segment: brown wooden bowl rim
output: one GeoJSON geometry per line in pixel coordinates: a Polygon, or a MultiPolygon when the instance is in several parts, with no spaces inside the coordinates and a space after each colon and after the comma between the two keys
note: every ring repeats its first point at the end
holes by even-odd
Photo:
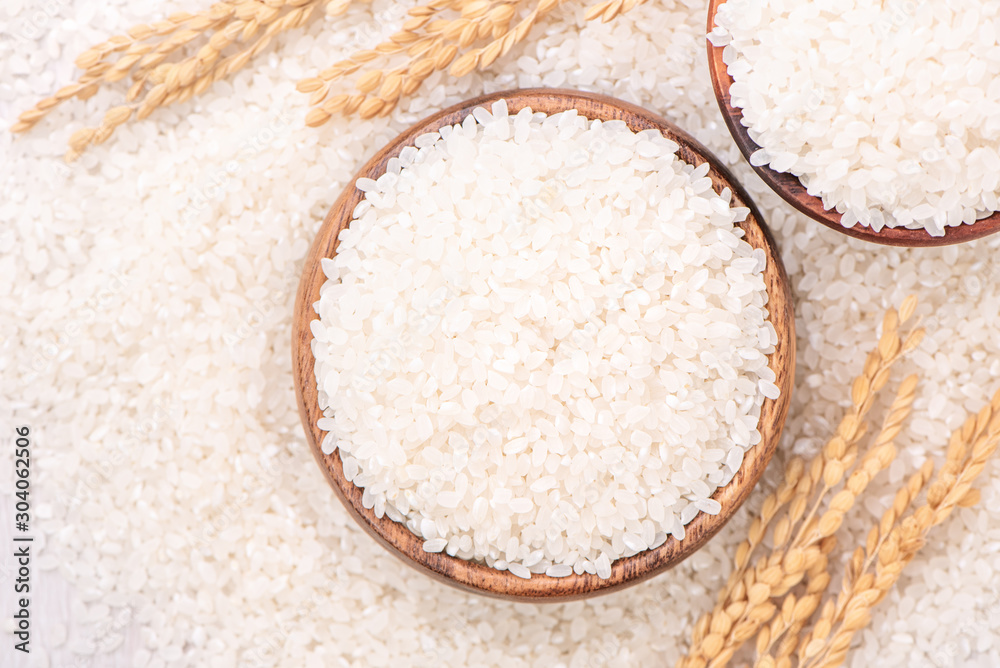
{"type": "MultiPolygon", "coordinates": [[[[792,206],[814,220],[845,235],[877,244],[906,247],[929,247],[950,245],[975,240],[1000,231],[1000,211],[973,223],[946,228],[944,236],[933,237],[926,229],[913,229],[884,227],[879,233],[858,223],[848,228],[841,223],[842,214],[825,208],[821,199],[808,194],[797,176],[776,172],[766,165],[754,165],[750,166],[770,188],[792,206]]],[[[749,136],[748,128],[744,127],[742,110],[731,105],[730,88],[734,82],[723,60],[724,47],[717,47],[707,40],[709,69],[716,97],[726,124],[741,152],[749,163],[752,154],[761,147],[749,136]]],[[[727,0],[710,0],[708,12],[708,33],[714,29],[717,10],[727,0]]]]}
{"type": "Polygon", "coordinates": [[[521,89],[480,96],[431,115],[405,131],[376,154],[358,172],[330,210],[308,254],[296,299],[293,327],[292,356],[296,396],[304,429],[312,452],[339,497],[353,517],[376,540],[408,564],[433,577],[460,588],[495,597],[525,601],[564,601],[611,591],[637,583],[671,567],[698,549],[726,523],[752,490],[776,448],[787,413],[794,374],[795,342],[792,303],[787,277],[776,246],[754,203],[730,173],[706,148],[672,124],[643,108],[602,95],[559,89],[521,89]],[[362,490],[344,478],[338,451],[324,456],[320,447],[323,435],[316,422],[322,415],[318,403],[309,323],[316,317],[313,308],[324,280],[319,259],[332,256],[337,246],[336,236],[363,195],[355,186],[357,178],[383,174],[386,162],[421,134],[462,120],[476,107],[490,108],[492,101],[505,98],[512,114],[525,106],[548,113],[574,108],[589,118],[622,118],[635,131],[656,127],[680,144],[679,155],[692,165],[707,161],[717,193],[726,185],[733,192],[733,205],[747,207],[751,212],[741,226],[767,254],[768,262],[765,274],[769,300],[769,318],[778,333],[779,342],[769,361],[782,395],[776,400],[765,400],[761,412],[760,429],[763,441],[749,450],[743,464],[732,481],[712,496],[723,504],[723,512],[713,517],[700,512],[686,527],[686,538],[678,543],[672,536],[660,547],[614,561],[611,578],[604,580],[586,573],[558,579],[536,574],[527,580],[482,564],[439,553],[423,553],[421,539],[386,516],[380,519],[361,505],[362,490]]]}

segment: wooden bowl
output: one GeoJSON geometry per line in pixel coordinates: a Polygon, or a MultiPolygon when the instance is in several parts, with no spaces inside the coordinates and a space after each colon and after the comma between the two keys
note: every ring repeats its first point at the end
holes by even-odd
{"type": "MultiPolygon", "coordinates": [[[[825,209],[822,200],[809,194],[797,177],[789,173],[778,173],[766,165],[756,166],[750,165],[767,185],[796,209],[826,226],[849,236],[878,244],[909,247],[943,246],[974,240],[1000,231],[1000,211],[972,224],[947,227],[944,236],[933,237],[925,229],[913,229],[884,227],[879,233],[859,223],[847,228],[841,224],[841,214],[834,210],[825,209]]],[[[761,147],[750,138],[747,128],[743,124],[742,110],[731,105],[730,88],[734,82],[723,60],[724,47],[716,47],[708,40],[709,68],[716,97],[726,123],[739,149],[749,162],[752,154],[761,147]]],[[[715,19],[718,9],[726,0],[710,0],[708,14],[708,32],[716,28],[715,19]]]]}
{"type": "Polygon", "coordinates": [[[292,348],[297,399],[305,432],[315,457],[336,492],[359,524],[375,539],[411,566],[451,585],[495,597],[525,601],[563,601],[610,591],[640,582],[680,562],[709,540],[743,503],[762,474],[777,445],[789,404],[794,373],[794,318],[786,273],[769,233],[753,203],[728,172],[703,146],[663,119],[643,109],[605,96],[564,90],[534,89],[489,94],[459,104],[422,120],[384,147],[362,167],[355,178],[376,178],[384,172],[386,163],[419,135],[463,120],[478,105],[489,109],[493,102],[504,97],[512,114],[526,106],[550,114],[574,108],[589,119],[623,119],[634,131],[655,128],[680,145],[679,157],[694,165],[708,161],[715,190],[732,189],[734,205],[748,207],[751,213],[741,225],[750,244],[767,252],[766,284],[769,297],[769,317],[780,339],[769,361],[776,374],[781,398],[763,402],[760,423],[762,442],[749,450],[735,478],[712,496],[723,506],[720,515],[712,516],[701,513],[688,524],[683,542],[671,538],[659,547],[613,562],[610,580],[586,574],[557,578],[537,574],[526,580],[476,562],[422,550],[423,541],[402,525],[362,507],[362,490],[345,479],[338,451],[324,456],[320,447],[324,434],[316,425],[320,417],[309,324],[316,316],[313,306],[326,279],[319,262],[336,254],[338,233],[349,223],[353,210],[363,196],[352,181],[333,205],[307,257],[295,305],[292,348]]]}

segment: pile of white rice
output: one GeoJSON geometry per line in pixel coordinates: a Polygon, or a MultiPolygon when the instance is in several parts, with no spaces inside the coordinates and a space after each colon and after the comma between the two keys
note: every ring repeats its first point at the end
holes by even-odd
{"type": "MultiPolygon", "coordinates": [[[[784,443],[762,486],[774,485],[787,452],[813,453],[836,425],[883,308],[916,290],[930,335],[900,374],[919,371],[924,377],[897,463],[874,482],[840,534],[842,544],[857,545],[907,472],[928,456],[940,456],[950,430],[1000,382],[1000,278],[995,261],[1000,238],[944,249],[891,249],[851,241],[793,212],[749,174],[718,115],[705,63],[705,2],[649,2],[610,24],[583,25],[580,9],[562,9],[488,76],[452,81],[439,75],[388,120],[335,120],[318,131],[301,127],[305,101],[291,83],[401,23],[404,7],[378,0],[353,7],[335,26],[315,22],[302,34],[280,41],[254,66],[195,101],[128,126],[66,170],[57,167],[68,135],[122,99],[123,87],[66,106],[24,139],[0,133],[0,248],[0,431],[9,439],[15,424],[30,423],[38,436],[32,468],[36,537],[33,661],[38,665],[95,666],[473,666],[593,668],[672,664],[686,641],[692,620],[710,607],[763,490],[710,543],[677,569],[623,592],[583,602],[543,606],[498,602],[449,589],[402,565],[360,530],[338,503],[306,446],[292,388],[289,346],[292,301],[305,252],[329,206],[365,158],[425,114],[484,91],[531,85],[563,85],[606,92],[656,110],[687,129],[738,170],[779,241],[797,300],[798,372],[784,443]],[[43,598],[69,582],[72,601],[58,609],[43,598]]],[[[863,635],[849,665],[882,667],[1000,666],[1000,469],[992,462],[983,474],[983,504],[957,513],[912,563],[863,635]]],[[[0,119],[7,126],[23,108],[71,80],[73,59],[81,50],[141,20],[204,3],[142,0],[37,4],[14,0],[0,5],[0,119]]],[[[0,573],[10,573],[13,450],[4,447],[0,459],[0,573]]],[[[4,666],[27,666],[4,634],[4,666]]],[[[9,574],[0,584],[10,602],[9,574]]]]}
{"type": "Polygon", "coordinates": [[[404,524],[424,539],[423,550],[478,560],[526,579],[537,572],[559,577],[587,572],[608,579],[613,561],[663,544],[669,534],[682,541],[686,525],[699,513],[718,514],[722,506],[710,496],[734,477],[747,450],[761,441],[758,424],[763,399],[780,394],[767,359],[778,337],[767,317],[764,250],[752,248],[737,225],[750,210],[730,205],[731,191],[714,192],[707,162],[695,167],[676,157],[678,145],[653,129],[634,134],[623,121],[588,120],[573,110],[548,116],[525,107],[512,117],[504,100],[475,110],[462,123],[420,136],[375,179],[358,180],[364,195],[334,257],[322,261],[327,276],[312,325],[324,453],[339,449],[346,478],[364,489],[363,505],[404,524]]]}
{"type": "Polygon", "coordinates": [[[924,228],[933,236],[943,236],[946,227],[969,224],[997,210],[1000,191],[1000,0],[824,0],[729,0],[719,7],[711,42],[725,48],[724,59],[735,82],[730,90],[733,105],[740,108],[751,138],[761,147],[752,157],[752,163],[797,176],[811,195],[822,198],[825,207],[842,213],[842,224],[848,228],[858,223],[877,232],[884,227],[924,228]]]}

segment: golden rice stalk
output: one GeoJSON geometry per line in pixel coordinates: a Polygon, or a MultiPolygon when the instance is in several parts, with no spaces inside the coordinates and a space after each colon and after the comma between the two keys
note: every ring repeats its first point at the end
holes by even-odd
{"type": "MultiPolygon", "coordinates": [[[[210,83],[242,67],[268,43],[276,32],[265,28],[279,24],[283,30],[302,25],[315,6],[321,6],[328,17],[345,14],[353,0],[221,0],[200,13],[174,13],[164,20],[132,27],[125,35],[114,36],[82,53],[75,62],[83,72],[77,82],[64,87],[21,114],[11,130],[17,134],[32,129],[49,111],[70,98],[89,99],[100,86],[130,77],[133,81],[126,93],[126,104],[109,111],[100,126],[75,132],[66,158],[73,159],[89,145],[106,140],[120,124],[132,117],[143,118],[156,108],[189,98],[207,88],[210,83]],[[170,63],[169,58],[210,35],[194,57],[170,63]],[[264,29],[264,37],[237,54],[223,59],[222,51],[234,44],[245,44],[264,29]],[[295,20],[282,20],[295,12],[295,20]]],[[[538,0],[525,17],[512,25],[522,0],[434,0],[409,10],[410,19],[397,32],[373,48],[360,51],[311,78],[299,81],[298,89],[309,94],[312,108],[305,119],[308,126],[323,125],[334,114],[359,114],[362,118],[388,114],[403,96],[413,94],[432,72],[449,68],[452,76],[462,76],[477,69],[485,69],[523,40],[537,21],[567,0],[538,0]],[[364,68],[373,60],[406,52],[409,61],[386,74],[364,68]],[[332,81],[360,72],[356,94],[330,97],[332,81]],[[444,11],[458,15],[452,18],[438,18],[444,11]],[[484,46],[473,47],[480,40],[489,40],[484,46]]],[[[587,20],[599,17],[606,22],[644,2],[640,0],[607,0],[588,9],[587,20]]]]}
{"type": "Polygon", "coordinates": [[[25,132],[31,129],[50,111],[63,102],[74,97],[84,99],[94,94],[101,84],[117,81],[128,75],[129,70],[143,59],[168,48],[173,44],[182,45],[203,32],[209,30],[230,18],[235,11],[237,4],[247,0],[227,0],[212,5],[209,9],[196,14],[176,13],[161,21],[133,26],[125,35],[114,36],[82,53],[75,61],[77,67],[84,71],[77,82],[63,87],[52,96],[39,101],[33,109],[23,112],[10,130],[16,133],[25,132]],[[117,61],[111,62],[108,57],[117,54],[121,54],[117,61]],[[150,40],[160,40],[159,45],[149,44],[150,40]]]}
{"type": "Polygon", "coordinates": [[[846,607],[851,600],[856,588],[866,590],[874,581],[874,576],[867,572],[898,521],[925,487],[933,472],[933,462],[929,460],[896,492],[893,504],[883,515],[879,523],[869,532],[865,546],[858,546],[847,564],[841,587],[841,591],[835,600],[831,598],[827,600],[819,617],[801,641],[798,648],[798,656],[800,663],[820,651],[834,626],[843,620],[846,607]]]}
{"type": "MultiPolygon", "coordinates": [[[[915,396],[918,378],[914,375],[905,379],[901,384],[880,432],[861,463],[849,476],[843,489],[833,496],[826,511],[815,523],[811,534],[806,532],[801,542],[807,544],[818,538],[832,536],[841,525],[845,515],[876,474],[890,465],[896,454],[894,440],[901,430],[903,423],[910,413],[915,396]]],[[[827,493],[833,487],[827,483],[823,493],[827,493]]]]}
{"type": "MultiPolygon", "coordinates": [[[[828,508],[817,522],[813,522],[814,529],[796,541],[789,554],[809,548],[817,543],[826,546],[828,551],[834,548],[834,534],[853,505],[875,474],[889,466],[896,454],[894,440],[911,410],[917,384],[917,376],[910,376],[902,382],[882,426],[871,447],[849,477],[843,489],[832,497],[828,508]]],[[[813,570],[807,573],[807,590],[797,602],[793,594],[787,594],[782,606],[783,614],[775,618],[770,627],[762,626],[757,638],[758,666],[790,666],[792,654],[798,645],[798,636],[819,606],[821,598],[830,581],[826,566],[826,553],[822,553],[822,560],[817,560],[809,566],[813,570]]],[[[797,573],[789,569],[787,584],[795,585],[797,573]]],[[[821,496],[826,496],[830,490],[826,486],[821,496]]],[[[771,594],[779,596],[784,592],[777,590],[771,594]]]]}
{"type": "MultiPolygon", "coordinates": [[[[898,312],[890,308],[883,317],[883,332],[876,349],[867,358],[862,375],[856,378],[852,386],[852,403],[856,410],[842,421],[837,434],[824,448],[824,459],[821,465],[814,460],[814,465],[821,470],[823,487],[814,500],[808,514],[801,523],[795,543],[801,543],[805,538],[805,534],[819,529],[815,515],[825,495],[842,481],[846,471],[852,467],[857,456],[858,445],[867,428],[863,418],[871,408],[876,395],[884,386],[888,380],[892,365],[902,356],[916,348],[923,339],[924,330],[916,328],[903,339],[898,334],[899,325],[908,321],[915,311],[917,299],[912,295],[905,299],[898,312]]],[[[890,442],[898,431],[904,413],[893,427],[895,431],[889,435],[890,442]]],[[[911,381],[915,390],[916,378],[911,381]]],[[[831,517],[828,522],[836,521],[831,517]]]]}
{"type": "Polygon", "coordinates": [[[645,3],[647,0],[605,0],[589,7],[585,13],[585,20],[594,20],[599,18],[604,22],[609,22],[621,14],[625,13],[637,6],[645,3]]]}
{"type": "Polygon", "coordinates": [[[870,532],[866,549],[855,552],[851,565],[863,571],[874,561],[876,570],[852,578],[852,587],[841,594],[835,606],[828,603],[829,614],[823,614],[799,653],[801,668],[833,668],[842,664],[855,634],[869,624],[872,609],[883,599],[898,580],[904,568],[924,545],[929,531],[946,520],[956,507],[967,507],[979,503],[979,494],[971,486],[1000,445],[1000,390],[987,406],[976,415],[971,416],[952,436],[944,464],[928,493],[926,503],[902,521],[897,521],[903,507],[908,504],[930,477],[931,467],[927,464],[912,478],[900,493],[878,527],[879,540],[874,541],[870,532]]]}
{"type": "Polygon", "coordinates": [[[383,42],[335,63],[315,76],[299,81],[296,89],[310,95],[311,110],[305,119],[308,126],[324,125],[334,114],[350,115],[356,113],[362,118],[388,114],[404,96],[412,94],[433,72],[448,69],[452,76],[461,77],[477,69],[485,69],[524,39],[535,24],[566,0],[539,0],[523,18],[511,26],[521,0],[449,0],[427,4],[410,10],[410,19],[395,33],[383,42]],[[331,95],[333,83],[356,73],[355,94],[331,95]],[[391,71],[376,67],[374,63],[405,51],[409,61],[391,71]],[[448,11],[458,15],[451,18],[442,18],[442,13],[448,11]],[[472,47],[475,43],[484,39],[490,39],[484,46],[472,47]]]}
{"type": "MultiPolygon", "coordinates": [[[[759,557],[753,567],[748,567],[750,549],[741,545],[737,552],[736,567],[713,610],[701,618],[694,628],[690,652],[677,663],[678,668],[725,665],[746,640],[757,635],[760,629],[771,621],[778,609],[773,600],[785,596],[811,572],[822,582],[820,566],[825,567],[825,557],[835,545],[835,537],[824,532],[849,508],[848,498],[842,498],[821,518],[814,517],[821,502],[830,489],[840,483],[857,458],[858,445],[866,430],[865,419],[878,393],[887,383],[892,366],[920,343],[924,331],[916,329],[903,338],[899,336],[898,326],[912,317],[916,307],[916,298],[905,299],[898,313],[891,308],[883,319],[883,332],[876,349],[869,354],[861,374],[852,385],[851,408],[842,420],[835,435],[804,469],[794,484],[795,491],[782,517],[773,525],[772,536],[773,547],[769,555],[759,557]]],[[[894,456],[891,440],[912,403],[915,382],[908,378],[903,385],[886,423],[885,438],[876,439],[877,447],[864,459],[859,476],[854,478],[853,489],[860,491],[875,472],[894,456]]],[[[810,598],[804,609],[817,602],[810,598]]],[[[770,647],[769,637],[761,646],[770,647]]]]}
{"type": "MultiPolygon", "coordinates": [[[[227,57],[222,58],[222,50],[234,43],[240,33],[234,26],[246,25],[244,19],[238,19],[216,32],[196,54],[177,63],[163,64],[153,70],[147,78],[153,85],[142,100],[134,104],[114,108],[106,114],[100,127],[79,129],[70,139],[66,160],[73,161],[89,146],[105,142],[117,128],[134,114],[137,119],[146,118],[158,108],[185,101],[207,89],[214,82],[227,77],[242,68],[268,46],[276,34],[302,26],[308,19],[319,0],[284,0],[284,6],[295,7],[281,15],[279,7],[257,3],[249,3],[244,0],[235,15],[247,17],[249,9],[256,7],[252,20],[256,25],[264,28],[263,34],[251,43],[241,43],[242,49],[227,57]]],[[[130,90],[129,95],[136,99],[139,95],[130,90]]]]}
{"type": "Polygon", "coordinates": [[[484,47],[467,52],[453,64],[449,71],[452,76],[461,77],[476,69],[486,69],[498,58],[508,53],[513,46],[523,40],[530,30],[539,19],[553,10],[565,0],[539,0],[535,8],[514,27],[484,47]]]}
{"type": "Polygon", "coordinates": [[[72,97],[84,99],[94,94],[99,86],[132,77],[133,81],[126,93],[126,103],[109,110],[98,127],[81,129],[72,135],[66,158],[71,161],[90,145],[105,142],[117,127],[133,117],[141,120],[160,107],[186,100],[208,88],[212,83],[240,69],[267,47],[278,33],[302,26],[322,0],[225,0],[216,3],[203,12],[175,14],[164,21],[134,26],[126,35],[113,37],[81,54],[75,62],[84,72],[76,83],[65,87],[22,114],[10,130],[17,132],[28,131],[55,106],[72,97]],[[200,40],[205,41],[193,54],[172,62],[166,60],[200,40]],[[224,52],[233,48],[235,52],[224,56],[224,52]]]}

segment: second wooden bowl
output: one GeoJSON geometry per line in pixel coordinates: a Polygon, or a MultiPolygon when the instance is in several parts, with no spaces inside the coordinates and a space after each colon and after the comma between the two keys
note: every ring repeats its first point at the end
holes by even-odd
{"type": "MultiPolygon", "coordinates": [[[[776,172],[765,165],[751,166],[767,185],[786,201],[804,214],[828,227],[852,237],[879,244],[910,247],[943,246],[974,240],[1000,231],[1000,211],[969,225],[961,225],[947,228],[943,236],[932,236],[925,229],[885,228],[878,232],[859,223],[847,228],[841,222],[841,214],[834,210],[826,210],[821,199],[808,194],[799,179],[792,174],[776,172]]],[[[723,59],[724,47],[717,47],[708,41],[708,56],[710,72],[716,97],[726,123],[741,152],[749,162],[752,154],[760,148],[751,138],[743,122],[742,110],[731,104],[730,87],[734,82],[723,59]]],[[[727,0],[710,0],[708,15],[708,33],[716,27],[715,19],[718,9],[727,0]]]]}
{"type": "Polygon", "coordinates": [[[340,499],[362,527],[379,542],[410,565],[449,584],[491,596],[526,601],[562,601],[610,591],[635,584],[673,566],[697,550],[723,526],[752,491],[777,446],[788,408],[794,373],[794,320],[787,278],[775,245],[754,204],[725,168],[699,143],[660,117],[631,104],[600,95],[563,90],[535,89],[496,93],[466,101],[423,120],[404,132],[367,162],[332,207],[308,254],[295,305],[292,348],[295,385],[301,418],[312,452],[340,499]],[[769,361],[782,395],[776,400],[764,400],[759,426],[763,441],[748,451],[740,470],[728,485],[717,490],[713,497],[723,508],[717,516],[701,513],[688,524],[684,541],[669,538],[662,546],[614,562],[609,580],[586,574],[555,578],[537,574],[526,580],[480,563],[422,550],[423,540],[386,516],[379,518],[362,504],[362,490],[345,479],[338,451],[325,456],[320,449],[324,434],[316,425],[322,414],[318,403],[310,322],[316,318],[314,307],[325,279],[320,260],[332,257],[337,251],[339,232],[350,223],[353,211],[364,195],[354,186],[358,177],[376,178],[385,172],[386,163],[420,135],[461,121],[477,107],[487,108],[502,97],[512,114],[525,107],[548,114],[574,109],[589,119],[623,119],[633,131],[655,128],[680,145],[678,155],[691,165],[710,164],[709,176],[717,193],[728,187],[733,193],[733,206],[748,207],[751,213],[741,225],[748,243],[767,252],[765,279],[769,300],[769,318],[780,339],[769,361]]]}

